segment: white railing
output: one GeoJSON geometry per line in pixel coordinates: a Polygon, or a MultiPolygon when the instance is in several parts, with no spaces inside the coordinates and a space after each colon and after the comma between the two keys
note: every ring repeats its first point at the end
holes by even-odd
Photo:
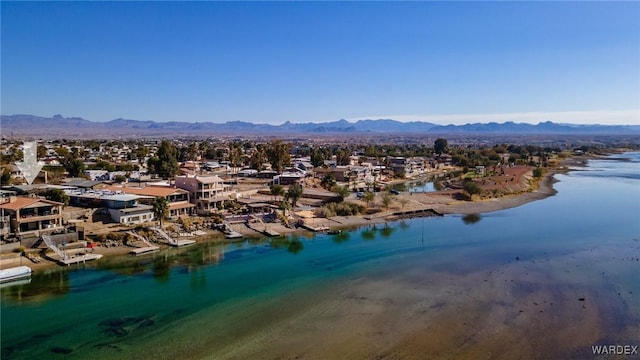
{"type": "Polygon", "coordinates": [[[165,231],[161,229],[156,227],[152,227],[152,230],[157,234],[158,234],[167,241],[168,241],[169,244],[177,244],[177,241],[169,236],[165,231]]]}
{"type": "Polygon", "coordinates": [[[149,247],[153,246],[146,238],[132,231],[127,232],[137,239],[141,241],[149,247]]]}
{"type": "Polygon", "coordinates": [[[66,254],[60,249],[58,248],[57,244],[53,241],[49,235],[44,234],[41,236],[46,245],[52,250],[59,256],[63,259],[67,258],[66,254]]]}

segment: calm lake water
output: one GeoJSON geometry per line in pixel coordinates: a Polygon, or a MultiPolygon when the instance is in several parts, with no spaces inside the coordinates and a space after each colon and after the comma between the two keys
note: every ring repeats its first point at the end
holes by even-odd
{"type": "Polygon", "coordinates": [[[2,359],[120,359],[279,358],[535,358],[593,358],[592,345],[640,345],[640,153],[627,153],[589,162],[589,167],[556,176],[558,195],[513,209],[472,216],[450,216],[394,222],[335,235],[301,236],[220,246],[205,243],[186,249],[171,249],[144,257],[125,257],[34,275],[30,284],[1,288],[2,359]]]}

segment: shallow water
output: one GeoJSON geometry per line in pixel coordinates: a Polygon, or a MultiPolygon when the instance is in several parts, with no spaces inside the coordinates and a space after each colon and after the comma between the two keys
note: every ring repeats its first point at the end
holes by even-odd
{"type": "Polygon", "coordinates": [[[412,181],[404,183],[396,184],[391,188],[401,191],[418,192],[434,192],[436,191],[434,182],[430,181],[418,180],[420,181],[412,181]]]}
{"type": "Polygon", "coordinates": [[[2,358],[194,359],[199,358],[506,358],[592,358],[591,345],[640,345],[640,221],[640,153],[628,153],[611,160],[590,161],[588,169],[557,176],[558,195],[513,209],[473,217],[453,216],[410,220],[363,228],[338,235],[299,236],[268,241],[220,246],[205,243],[188,249],[174,249],[141,258],[104,259],[94,264],[35,275],[30,284],[2,289],[2,358]]]}
{"type": "Polygon", "coordinates": [[[419,181],[414,183],[410,183],[408,191],[413,192],[434,192],[436,191],[434,182],[423,182],[419,181]]]}

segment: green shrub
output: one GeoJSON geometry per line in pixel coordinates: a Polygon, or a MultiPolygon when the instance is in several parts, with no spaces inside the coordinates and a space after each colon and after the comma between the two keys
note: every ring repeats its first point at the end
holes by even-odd
{"type": "Polygon", "coordinates": [[[543,169],[539,167],[538,167],[533,170],[533,176],[536,178],[538,178],[542,177],[543,173],[543,169]]]}

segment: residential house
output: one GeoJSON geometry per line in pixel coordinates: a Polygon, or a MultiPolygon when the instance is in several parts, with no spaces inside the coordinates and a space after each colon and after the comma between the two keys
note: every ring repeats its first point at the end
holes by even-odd
{"type": "Polygon", "coordinates": [[[81,178],[73,178],[65,181],[65,185],[70,187],[74,187],[82,189],[87,189],[98,190],[104,188],[109,185],[103,181],[96,180],[94,181],[81,178]]]}
{"type": "MultiPolygon", "coordinates": [[[[4,210],[0,209],[0,239],[3,240],[8,238],[10,233],[10,216],[4,214],[4,210]]],[[[11,198],[16,196],[16,192],[12,191],[4,190],[0,190],[0,205],[4,204],[9,202],[11,198]]]]}
{"type": "Polygon", "coordinates": [[[154,220],[154,215],[152,210],[152,206],[148,205],[138,204],[137,200],[140,198],[136,195],[126,194],[116,194],[103,197],[104,202],[112,219],[116,222],[127,225],[135,225],[140,224],[154,220]]]}
{"type": "Polygon", "coordinates": [[[66,192],[70,199],[70,204],[76,206],[92,208],[98,208],[105,207],[113,221],[127,225],[134,225],[155,220],[154,218],[151,205],[138,204],[138,200],[142,197],[132,194],[127,194],[121,191],[97,190],[68,190],[66,192]]]}
{"type": "Polygon", "coordinates": [[[316,177],[321,178],[328,174],[332,174],[337,182],[347,182],[350,180],[351,172],[350,168],[347,166],[333,166],[335,167],[323,168],[319,168],[315,170],[316,177]]]}
{"type": "Polygon", "coordinates": [[[296,184],[302,186],[304,185],[304,181],[306,173],[302,171],[286,171],[281,174],[277,175],[273,177],[273,184],[284,185],[292,185],[296,184]]]}
{"type": "Polygon", "coordinates": [[[226,202],[230,201],[235,199],[236,195],[235,191],[232,191],[230,185],[224,184],[224,180],[217,175],[209,176],[203,176],[199,175],[191,176],[176,176],[174,179],[176,187],[188,191],[192,203],[196,204],[196,210],[198,214],[208,214],[222,208],[226,202]]]}
{"type": "Polygon", "coordinates": [[[298,159],[294,160],[292,165],[297,169],[304,171],[308,174],[312,174],[314,167],[310,162],[302,159],[298,159]]]}
{"type": "Polygon", "coordinates": [[[187,216],[194,213],[195,205],[190,203],[189,191],[175,187],[163,186],[128,187],[117,187],[113,186],[108,188],[108,190],[141,196],[138,201],[143,204],[152,206],[156,197],[166,198],[169,206],[169,217],[173,218],[181,216],[187,216]]]}
{"type": "Polygon", "coordinates": [[[2,199],[3,203],[0,204],[0,218],[2,218],[2,232],[3,238],[13,235],[24,237],[37,237],[44,232],[49,232],[58,231],[63,229],[62,220],[62,208],[64,204],[35,197],[22,197],[11,195],[2,199]],[[8,222],[9,231],[7,232],[5,227],[8,222]]]}

